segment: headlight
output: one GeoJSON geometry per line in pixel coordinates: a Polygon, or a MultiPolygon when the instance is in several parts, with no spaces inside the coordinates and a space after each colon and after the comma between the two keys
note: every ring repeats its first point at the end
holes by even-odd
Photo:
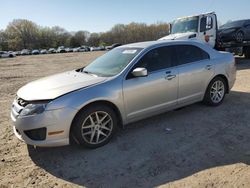
{"type": "Polygon", "coordinates": [[[46,104],[28,104],[28,105],[24,107],[20,114],[20,116],[27,116],[31,115],[40,114],[44,112],[46,107],[46,104]]]}

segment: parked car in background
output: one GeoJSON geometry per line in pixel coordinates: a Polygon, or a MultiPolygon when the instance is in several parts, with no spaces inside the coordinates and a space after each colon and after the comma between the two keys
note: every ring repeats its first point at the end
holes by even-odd
{"type": "Polygon", "coordinates": [[[97,51],[98,50],[97,47],[90,47],[90,51],[97,51]]]}
{"type": "Polygon", "coordinates": [[[75,47],[77,48],[73,48],[73,52],[78,52],[78,48],[80,47],[75,47]]]}
{"type": "Polygon", "coordinates": [[[6,58],[7,57],[11,58],[16,56],[14,52],[10,51],[8,52],[4,51],[0,51],[0,58],[6,58]]]}
{"type": "Polygon", "coordinates": [[[15,57],[16,55],[16,53],[12,51],[8,51],[8,53],[11,55],[8,57],[15,57]]]}
{"type": "Polygon", "coordinates": [[[23,49],[21,52],[21,55],[31,55],[31,51],[27,49],[23,49]]]}
{"type": "Polygon", "coordinates": [[[39,55],[40,53],[40,51],[36,49],[34,51],[33,49],[31,53],[33,54],[31,55],[39,55]]]}
{"type": "Polygon", "coordinates": [[[185,41],[165,40],[130,44],[118,47],[104,54],[85,67],[75,70],[58,74],[32,82],[19,89],[12,105],[11,116],[14,125],[13,129],[16,136],[30,145],[43,146],[51,146],[68,145],[71,137],[78,143],[91,148],[99,147],[109,142],[116,131],[117,127],[167,111],[201,101],[211,106],[217,106],[221,104],[225,96],[233,86],[236,78],[236,72],[235,59],[231,53],[217,51],[202,43],[193,41],[185,41]]]}
{"type": "Polygon", "coordinates": [[[250,41],[250,19],[246,20],[239,20],[230,22],[225,24],[219,27],[218,34],[219,39],[223,42],[230,42],[235,41],[239,43],[243,42],[244,41],[250,41]]]}
{"type": "Polygon", "coordinates": [[[90,51],[90,48],[87,46],[80,46],[85,49],[86,52],[90,51]]]}
{"type": "Polygon", "coordinates": [[[49,52],[45,49],[42,49],[40,52],[40,54],[47,54],[49,52]]]}
{"type": "Polygon", "coordinates": [[[120,46],[123,44],[117,43],[114,44],[110,46],[106,46],[106,50],[110,50],[120,46]]]}
{"type": "Polygon", "coordinates": [[[65,47],[64,46],[60,46],[59,48],[58,46],[57,53],[66,53],[65,47]]]}
{"type": "Polygon", "coordinates": [[[14,52],[16,56],[17,56],[21,55],[21,51],[16,51],[14,52]]]}
{"type": "Polygon", "coordinates": [[[65,48],[66,52],[73,52],[73,48],[66,48],[66,50],[65,48]]]}
{"type": "Polygon", "coordinates": [[[50,48],[48,51],[48,53],[56,53],[56,49],[54,48],[50,48]]]}
{"type": "Polygon", "coordinates": [[[76,47],[78,48],[74,48],[73,51],[74,52],[85,52],[87,50],[83,47],[76,47]]]}
{"type": "Polygon", "coordinates": [[[101,51],[105,50],[105,47],[104,46],[100,46],[98,47],[90,47],[90,51],[101,51]]]}

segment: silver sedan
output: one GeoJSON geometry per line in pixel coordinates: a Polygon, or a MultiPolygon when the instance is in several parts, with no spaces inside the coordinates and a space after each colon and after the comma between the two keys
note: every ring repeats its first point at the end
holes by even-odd
{"type": "Polygon", "coordinates": [[[170,110],[201,101],[208,105],[217,106],[222,103],[226,93],[230,91],[235,81],[236,75],[235,59],[231,53],[220,52],[200,43],[192,41],[152,41],[121,46],[112,50],[100,57],[84,68],[54,75],[30,83],[19,89],[12,105],[11,116],[14,124],[13,129],[16,136],[30,145],[43,146],[57,146],[69,144],[71,140],[90,148],[100,147],[109,142],[119,126],[123,126],[129,123],[170,110]]]}

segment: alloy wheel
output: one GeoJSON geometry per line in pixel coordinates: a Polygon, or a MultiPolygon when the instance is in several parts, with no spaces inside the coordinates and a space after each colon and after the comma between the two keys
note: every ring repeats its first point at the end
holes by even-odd
{"type": "Polygon", "coordinates": [[[108,139],[112,132],[113,126],[113,121],[111,117],[107,112],[101,111],[97,111],[92,113],[83,121],[82,128],[82,137],[85,141],[86,142],[90,144],[99,144],[103,142],[108,139]]]}
{"type": "Polygon", "coordinates": [[[210,90],[210,95],[211,99],[214,103],[218,103],[222,101],[224,97],[225,92],[225,88],[224,83],[220,80],[218,80],[214,82],[210,90]]]}

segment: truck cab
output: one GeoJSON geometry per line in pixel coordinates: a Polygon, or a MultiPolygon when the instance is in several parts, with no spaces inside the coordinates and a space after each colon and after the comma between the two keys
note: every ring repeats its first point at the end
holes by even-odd
{"type": "Polygon", "coordinates": [[[185,40],[187,39],[198,40],[214,48],[216,44],[217,26],[217,18],[215,12],[210,12],[212,13],[208,13],[197,15],[179,18],[172,22],[170,29],[170,34],[158,40],[185,40]]]}

